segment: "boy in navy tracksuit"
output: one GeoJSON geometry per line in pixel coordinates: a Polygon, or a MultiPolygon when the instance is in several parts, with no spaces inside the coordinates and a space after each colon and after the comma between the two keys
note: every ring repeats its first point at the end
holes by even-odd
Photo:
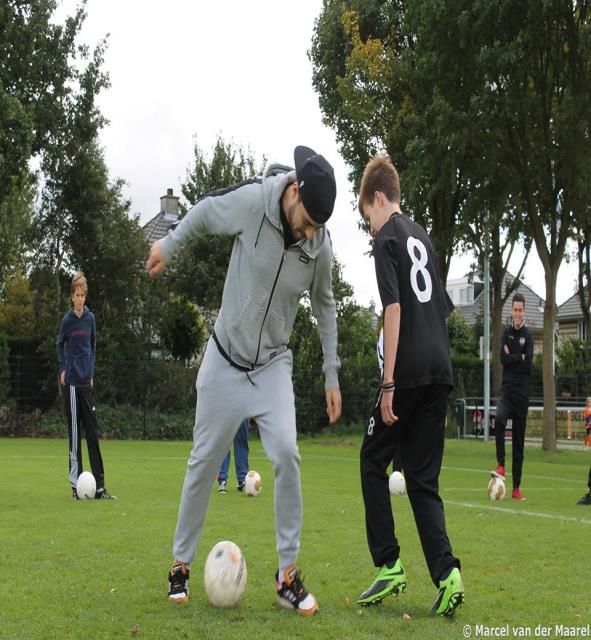
{"type": "Polygon", "coordinates": [[[99,434],[95,411],[93,387],[96,339],[95,317],[84,304],[87,292],[87,282],[82,272],[77,272],[71,282],[71,295],[74,306],[63,318],[57,342],[57,348],[60,371],[60,382],[64,387],[64,395],[69,437],[69,479],[72,490],[72,498],[77,500],[76,484],[78,477],[83,472],[82,463],[80,426],[84,426],[91,468],[97,484],[96,499],[117,499],[106,491],[104,484],[104,469],[98,440],[99,434]]]}

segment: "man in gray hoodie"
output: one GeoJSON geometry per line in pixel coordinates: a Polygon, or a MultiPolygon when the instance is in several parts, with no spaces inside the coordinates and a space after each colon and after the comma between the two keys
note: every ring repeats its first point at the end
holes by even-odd
{"type": "Polygon", "coordinates": [[[196,552],[215,476],[241,422],[250,417],[256,420],[265,450],[274,468],[276,542],[279,561],[276,583],[279,604],[308,616],[319,610],[316,598],[304,588],[296,563],[300,545],[302,506],[292,373],[292,355],[288,345],[301,297],[308,290],[323,349],[327,412],[330,423],[337,421],[342,410],[338,374],[336,311],[331,282],[332,246],[325,225],[333,210],[337,190],[333,170],[324,157],[301,145],[294,150],[295,170],[283,165],[271,165],[262,176],[208,194],[190,210],[175,229],[151,247],[146,269],[152,277],[161,271],[188,239],[196,235],[227,234],[235,238],[225,283],[221,308],[197,377],[197,400],[193,447],[187,467],[173,547],[174,562],[169,573],[169,600],[179,603],[187,603],[190,566],[196,552]]]}

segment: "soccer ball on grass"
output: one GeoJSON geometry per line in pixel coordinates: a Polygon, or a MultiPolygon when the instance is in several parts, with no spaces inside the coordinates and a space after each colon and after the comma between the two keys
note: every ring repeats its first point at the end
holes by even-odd
{"type": "Polygon", "coordinates": [[[505,483],[503,479],[497,476],[492,476],[488,484],[488,494],[491,501],[499,501],[504,499],[506,494],[506,490],[505,483]]]}
{"type": "Polygon", "coordinates": [[[211,604],[217,607],[232,607],[238,605],[243,596],[247,579],[247,569],[245,560],[239,547],[231,541],[220,541],[212,548],[205,562],[204,577],[205,590],[211,604]]]}
{"type": "Polygon", "coordinates": [[[260,475],[257,471],[253,470],[249,470],[244,480],[244,487],[243,491],[245,495],[250,496],[258,496],[262,489],[262,480],[260,475]]]}
{"type": "Polygon", "coordinates": [[[389,489],[391,494],[395,496],[402,496],[406,495],[406,488],[405,479],[403,475],[400,471],[394,471],[389,478],[389,489]]]}
{"type": "Polygon", "coordinates": [[[94,499],[96,492],[96,481],[92,473],[85,471],[80,474],[77,480],[76,489],[79,499],[94,499]]]}

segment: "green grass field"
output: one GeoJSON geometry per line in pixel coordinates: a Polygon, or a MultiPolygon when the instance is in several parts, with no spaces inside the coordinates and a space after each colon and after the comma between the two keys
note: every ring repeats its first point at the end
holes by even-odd
{"type": "Polygon", "coordinates": [[[517,637],[513,627],[529,627],[533,638],[538,624],[552,627],[548,637],[557,637],[554,624],[585,629],[591,621],[590,562],[591,508],[575,504],[584,493],[591,452],[565,451],[552,456],[534,448],[527,448],[522,489],[528,501],[491,503],[485,491],[494,458],[493,443],[447,440],[441,483],[450,538],[463,567],[466,601],[452,620],[435,618],[428,613],[437,593],[429,578],[407,498],[392,499],[408,582],[406,594],[386,599],[381,606],[361,610],[355,603],[356,596],[370,584],[375,572],[367,549],[358,468],[359,438],[301,440],[304,517],[300,563],[308,587],[319,599],[320,613],[308,620],[276,606],[273,577],[275,570],[272,470],[259,441],[252,439],[250,465],[263,475],[264,490],[258,498],[248,498],[232,489],[225,497],[213,493],[198,556],[192,565],[191,600],[187,607],[166,602],[166,579],[182,481],[190,442],[104,441],[102,445],[108,487],[120,500],[72,502],[67,479],[67,443],[62,440],[0,440],[0,639],[73,638],[226,638],[230,639],[299,638],[462,638],[467,624],[475,638],[482,627],[510,625],[508,637],[517,637]],[[202,583],[204,560],[212,544],[222,539],[234,540],[242,549],[248,563],[248,582],[243,602],[235,609],[217,610],[208,603],[202,583]]]}

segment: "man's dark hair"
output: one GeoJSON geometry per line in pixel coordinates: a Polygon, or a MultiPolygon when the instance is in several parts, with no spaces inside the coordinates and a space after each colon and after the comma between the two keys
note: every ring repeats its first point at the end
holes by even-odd
{"type": "Polygon", "coordinates": [[[515,294],[512,299],[512,306],[513,306],[515,302],[520,302],[524,305],[523,306],[525,310],[525,299],[522,293],[515,293],[515,294]]]}

